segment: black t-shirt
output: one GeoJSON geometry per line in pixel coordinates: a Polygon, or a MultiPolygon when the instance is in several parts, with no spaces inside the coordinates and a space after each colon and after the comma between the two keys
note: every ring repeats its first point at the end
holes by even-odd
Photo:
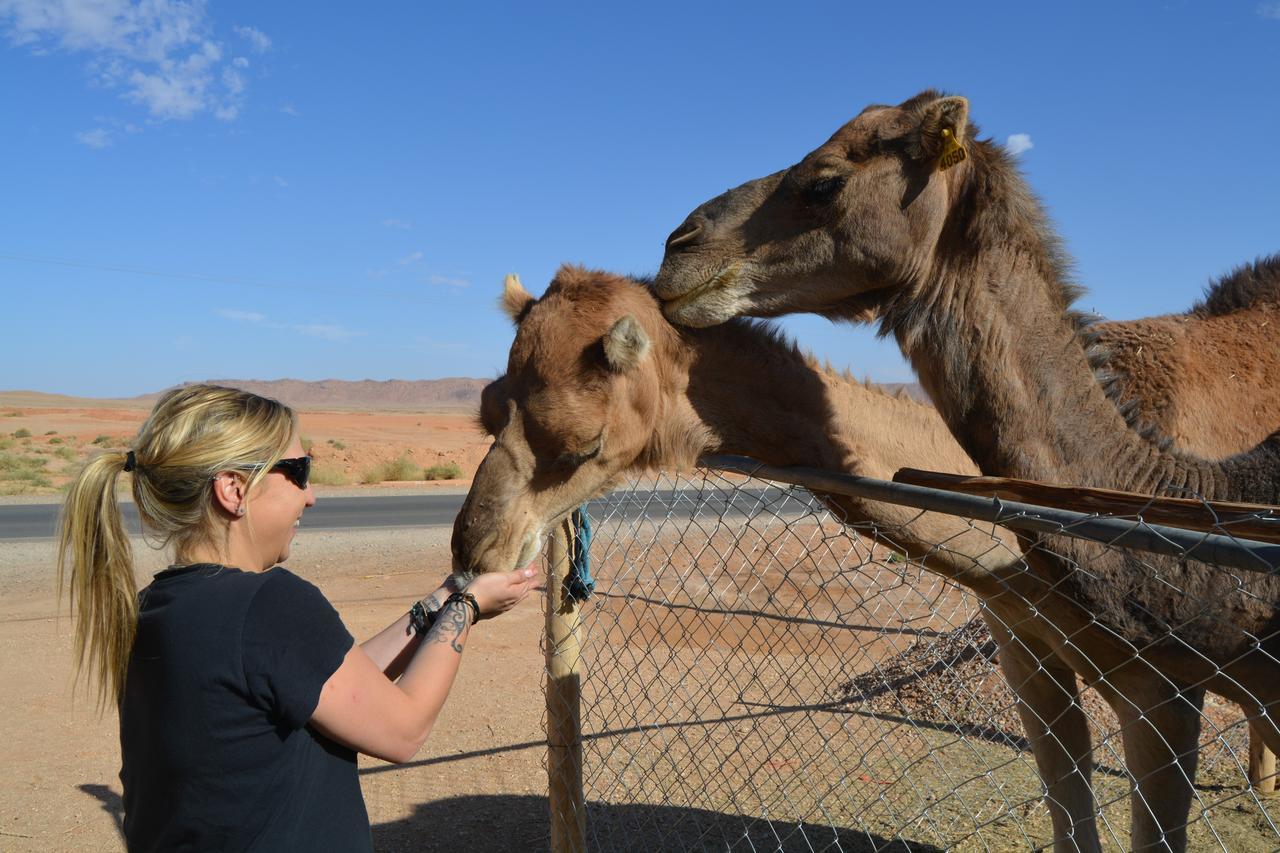
{"type": "Polygon", "coordinates": [[[371,850],[370,826],[358,780],[355,753],[307,726],[324,685],[354,643],[336,612],[316,587],[281,567],[257,574],[207,564],[161,571],[141,594],[139,621],[120,709],[125,838],[130,851],[371,850]]]}

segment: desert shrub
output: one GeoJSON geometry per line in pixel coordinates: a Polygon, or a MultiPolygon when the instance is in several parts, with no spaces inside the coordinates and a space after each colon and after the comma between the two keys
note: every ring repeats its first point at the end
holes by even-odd
{"type": "Polygon", "coordinates": [[[68,446],[64,446],[59,448],[55,451],[55,455],[60,458],[68,461],[73,460],[77,457],[74,449],[68,446]]]}
{"type": "Polygon", "coordinates": [[[421,475],[421,469],[414,461],[406,450],[401,456],[394,460],[382,463],[367,471],[360,482],[367,484],[380,483],[386,481],[402,481],[418,479],[421,475]]]}
{"type": "Polygon", "coordinates": [[[0,437],[0,451],[8,449],[13,446],[14,442],[13,438],[0,437]]]}
{"type": "Polygon", "coordinates": [[[56,437],[50,439],[48,443],[52,445],[59,445],[63,443],[63,439],[56,437]]]}
{"type": "Polygon", "coordinates": [[[14,438],[29,438],[32,434],[29,429],[25,428],[20,428],[12,433],[14,438]]]}
{"type": "Polygon", "coordinates": [[[319,485],[340,486],[349,484],[350,480],[342,469],[323,466],[313,464],[310,477],[311,482],[319,485]]]}
{"type": "Polygon", "coordinates": [[[0,454],[0,494],[14,494],[40,487],[48,487],[53,485],[43,470],[49,460],[11,454],[0,454]]]}
{"type": "Polygon", "coordinates": [[[57,431],[55,430],[49,430],[44,433],[45,436],[57,435],[57,431]]]}
{"type": "Polygon", "coordinates": [[[424,476],[425,480],[449,480],[461,477],[462,472],[457,463],[451,461],[444,463],[436,464],[425,469],[424,476]]]}
{"type": "Polygon", "coordinates": [[[312,439],[304,435],[300,440],[304,453],[309,454],[314,443],[312,439]]]}
{"type": "Polygon", "coordinates": [[[99,435],[91,442],[93,445],[106,446],[112,442],[111,436],[105,435],[99,435]]]}
{"type": "Polygon", "coordinates": [[[347,447],[343,442],[331,439],[330,442],[333,447],[338,450],[343,450],[347,447]]]}
{"type": "Polygon", "coordinates": [[[15,410],[13,411],[5,412],[4,415],[6,417],[21,417],[23,413],[19,410],[15,410]]]}

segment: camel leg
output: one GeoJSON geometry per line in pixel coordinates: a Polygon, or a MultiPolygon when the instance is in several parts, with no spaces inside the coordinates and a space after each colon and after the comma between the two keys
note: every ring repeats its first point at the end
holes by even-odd
{"type": "Polygon", "coordinates": [[[1248,774],[1250,784],[1254,791],[1260,794],[1273,794],[1276,788],[1276,756],[1267,746],[1264,734],[1256,721],[1249,721],[1249,765],[1248,774]]]}
{"type": "MultiPolygon", "coordinates": [[[[1019,699],[1017,708],[1028,737],[1046,793],[1054,834],[1054,849],[1057,853],[1101,851],[1095,818],[1095,804],[1090,781],[1092,766],[1092,746],[1086,717],[1078,702],[1078,690],[1075,673],[1045,648],[1039,655],[1020,637],[1015,636],[992,614],[986,613],[985,618],[999,647],[998,657],[1002,672],[1019,699]]],[[[1035,648],[1041,648],[1039,643],[1030,641],[1035,648]]]]}
{"type": "Polygon", "coordinates": [[[1180,692],[1161,675],[1149,672],[1111,675],[1106,682],[1095,685],[1111,704],[1120,719],[1126,766],[1132,780],[1130,850],[1184,852],[1187,843],[1186,824],[1193,795],[1204,692],[1201,688],[1187,689],[1180,692]]]}

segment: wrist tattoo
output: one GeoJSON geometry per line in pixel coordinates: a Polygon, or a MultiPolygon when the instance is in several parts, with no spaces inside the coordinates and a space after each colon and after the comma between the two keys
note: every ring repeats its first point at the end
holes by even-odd
{"type": "Polygon", "coordinates": [[[463,650],[463,642],[462,635],[468,624],[468,616],[466,604],[445,607],[440,610],[434,624],[427,635],[427,642],[450,643],[454,651],[460,654],[463,650]]]}

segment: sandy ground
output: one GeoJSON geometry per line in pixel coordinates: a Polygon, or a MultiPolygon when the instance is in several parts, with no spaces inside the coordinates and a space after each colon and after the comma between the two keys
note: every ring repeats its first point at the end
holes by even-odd
{"type": "MultiPolygon", "coordinates": [[[[299,411],[300,432],[313,458],[319,488],[346,487],[358,490],[380,464],[407,457],[418,470],[438,465],[456,465],[461,475],[456,480],[470,480],[491,441],[481,432],[471,411],[456,408],[426,411],[299,411]]],[[[0,461],[11,460],[11,465],[0,464],[0,495],[55,497],[90,455],[105,450],[126,450],[150,410],[137,404],[100,405],[89,402],[74,406],[32,406],[21,395],[0,393],[0,461]],[[35,466],[39,476],[23,479],[16,476],[16,469],[35,466]]]]}
{"type": "MultiPolygon", "coordinates": [[[[361,776],[378,850],[527,850],[547,848],[540,636],[543,622],[540,599],[532,596],[512,613],[482,624],[474,634],[457,685],[433,735],[414,762],[400,767],[362,758],[361,776]]],[[[6,771],[0,785],[0,851],[121,850],[118,725],[113,711],[99,716],[83,690],[73,697],[69,618],[58,618],[53,584],[53,545],[48,542],[0,543],[0,681],[0,712],[11,728],[3,752],[6,771]]],[[[448,529],[300,533],[289,566],[322,588],[357,638],[368,636],[398,616],[448,572],[448,529]]],[[[136,542],[141,583],[164,564],[161,556],[136,542]]]]}

